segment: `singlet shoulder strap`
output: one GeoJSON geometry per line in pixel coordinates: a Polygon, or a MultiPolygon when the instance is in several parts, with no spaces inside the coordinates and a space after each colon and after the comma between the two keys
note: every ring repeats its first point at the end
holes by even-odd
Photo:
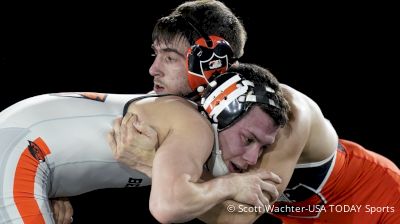
{"type": "Polygon", "coordinates": [[[173,94],[148,94],[146,95],[145,95],[138,97],[132,99],[127,102],[124,106],[123,112],[123,116],[125,116],[125,114],[126,114],[129,107],[133,102],[141,100],[146,98],[155,97],[172,96],[176,96],[173,94]]]}

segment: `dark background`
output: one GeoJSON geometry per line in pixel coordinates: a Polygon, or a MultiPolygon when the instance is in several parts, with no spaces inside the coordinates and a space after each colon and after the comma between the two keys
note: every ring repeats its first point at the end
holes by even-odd
{"type": "MultiPolygon", "coordinates": [[[[398,78],[399,52],[398,19],[393,6],[362,3],[358,5],[328,3],[308,5],[301,3],[276,5],[269,2],[251,1],[224,1],[242,19],[248,32],[248,40],[242,61],[256,63],[270,69],[280,81],[297,89],[314,99],[320,106],[326,117],[333,123],[340,137],[358,142],[367,148],[384,155],[400,166],[398,130],[400,124],[398,104],[398,78]]],[[[152,62],[151,51],[151,31],[157,19],[170,13],[181,1],[145,1],[138,4],[111,3],[78,5],[61,4],[43,5],[34,4],[2,7],[1,46],[0,50],[1,98],[0,110],[22,99],[42,93],[71,91],[88,91],[118,93],[144,93],[152,89],[152,80],[148,73],[148,69],[152,62]]],[[[72,198],[75,211],[75,223],[102,222],[138,222],[142,219],[153,222],[148,212],[148,201],[149,187],[137,189],[101,190],[72,198]]]]}

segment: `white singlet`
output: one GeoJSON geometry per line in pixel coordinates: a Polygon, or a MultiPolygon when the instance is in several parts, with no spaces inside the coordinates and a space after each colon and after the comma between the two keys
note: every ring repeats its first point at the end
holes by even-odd
{"type": "Polygon", "coordinates": [[[114,119],[122,114],[124,106],[129,100],[143,95],[102,94],[97,93],[64,93],[60,94],[50,94],[33,97],[19,102],[11,106],[0,113],[0,223],[54,223],[49,202],[49,198],[65,196],[72,196],[98,189],[107,188],[139,187],[151,184],[151,180],[142,173],[128,168],[114,159],[107,141],[107,133],[111,130],[114,119]]]}

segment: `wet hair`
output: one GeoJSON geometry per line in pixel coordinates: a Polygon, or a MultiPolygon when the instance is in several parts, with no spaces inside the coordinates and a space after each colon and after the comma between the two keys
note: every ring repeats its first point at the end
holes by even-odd
{"type": "Polygon", "coordinates": [[[233,50],[233,58],[240,58],[244,52],[244,46],[247,39],[247,34],[242,23],[224,3],[214,0],[199,0],[195,1],[188,1],[180,5],[169,15],[158,20],[153,30],[152,37],[153,43],[156,42],[168,44],[174,41],[186,38],[192,46],[196,40],[201,37],[201,34],[193,28],[192,24],[199,30],[207,35],[213,35],[218,36],[226,40],[231,46],[233,50]]]}
{"type": "Polygon", "coordinates": [[[240,63],[236,66],[232,66],[227,72],[235,72],[240,74],[247,80],[253,82],[255,86],[267,86],[274,90],[274,93],[272,92],[265,91],[266,96],[274,101],[277,106],[273,106],[266,104],[259,103],[255,103],[251,106],[259,105],[261,109],[272,117],[276,124],[282,127],[288,122],[289,118],[290,107],[288,102],[284,97],[283,93],[275,76],[268,70],[257,65],[253,64],[244,63],[240,63]]]}

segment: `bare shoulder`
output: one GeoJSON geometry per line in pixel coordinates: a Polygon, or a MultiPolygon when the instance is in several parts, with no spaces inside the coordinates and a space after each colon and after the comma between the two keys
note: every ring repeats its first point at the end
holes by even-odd
{"type": "Polygon", "coordinates": [[[128,111],[132,111],[143,110],[152,113],[163,113],[170,110],[196,110],[196,108],[194,104],[187,100],[181,97],[177,96],[163,96],[161,97],[150,97],[139,100],[135,102],[130,105],[128,111]]]}
{"type": "Polygon", "coordinates": [[[271,148],[271,150],[276,150],[275,155],[277,158],[293,160],[291,163],[296,164],[299,159],[301,160],[301,156],[305,149],[311,132],[312,120],[312,116],[311,112],[312,110],[310,106],[309,98],[300,92],[289,86],[288,85],[280,84],[284,97],[288,102],[290,106],[289,119],[288,123],[282,128],[278,134],[276,143],[271,148]]]}
{"type": "Polygon", "coordinates": [[[293,88],[289,86],[284,84],[279,84],[282,90],[285,98],[288,102],[290,106],[289,127],[293,128],[302,126],[306,125],[306,126],[310,125],[311,120],[313,111],[318,110],[318,105],[311,99],[302,93],[293,88]]]}
{"type": "Polygon", "coordinates": [[[140,120],[156,129],[159,135],[166,137],[171,130],[185,130],[194,129],[190,132],[197,132],[197,129],[208,132],[211,131],[211,126],[207,119],[197,111],[197,106],[191,102],[181,97],[175,96],[165,96],[161,97],[151,97],[143,99],[131,104],[128,109],[128,112],[137,114],[140,120]]]}
{"type": "Polygon", "coordinates": [[[337,135],[335,130],[329,121],[324,116],[320,108],[316,102],[304,94],[286,85],[281,84],[281,87],[291,107],[290,127],[292,132],[297,132],[306,140],[305,145],[299,160],[299,163],[319,161],[331,155],[332,151],[336,150],[337,142],[337,135]]]}

